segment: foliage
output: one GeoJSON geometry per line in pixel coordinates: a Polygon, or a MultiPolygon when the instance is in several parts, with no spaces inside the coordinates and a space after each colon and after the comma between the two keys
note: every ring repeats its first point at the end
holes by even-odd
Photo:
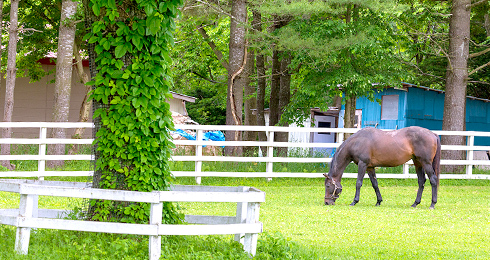
{"type": "Polygon", "coordinates": [[[404,1],[407,5],[406,9],[396,14],[396,22],[397,26],[396,31],[400,36],[400,48],[404,50],[403,62],[407,64],[411,75],[413,76],[411,83],[433,88],[438,89],[444,89],[445,83],[445,77],[448,58],[446,51],[448,47],[449,15],[451,6],[447,2],[425,1],[404,1]]]}
{"type": "MultiPolygon", "coordinates": [[[[347,96],[367,96],[373,98],[373,91],[378,87],[398,85],[400,81],[408,80],[409,76],[405,72],[403,65],[395,60],[401,61],[393,19],[390,13],[399,10],[389,1],[383,1],[380,5],[370,1],[359,3],[356,11],[350,11],[353,7],[352,3],[340,5],[334,0],[328,4],[324,1],[318,13],[311,13],[309,8],[305,8],[302,16],[298,15],[297,1],[295,4],[271,8],[273,12],[291,13],[295,15],[290,23],[273,34],[273,38],[279,46],[294,53],[290,69],[296,72],[293,76],[295,88],[292,92],[292,99],[282,120],[287,120],[301,123],[310,113],[309,108],[318,107],[326,111],[331,102],[332,98],[343,94],[347,96]],[[352,16],[351,21],[344,17],[346,13],[352,16]]],[[[319,4],[301,3],[306,6],[319,4]]],[[[261,10],[271,11],[264,6],[261,10]]]]}
{"type": "Polygon", "coordinates": [[[228,61],[229,19],[225,17],[221,17],[214,14],[206,16],[207,12],[203,12],[195,13],[191,11],[184,11],[182,16],[176,19],[177,30],[175,34],[176,40],[176,44],[172,47],[171,52],[172,58],[174,62],[172,68],[175,76],[173,90],[177,92],[196,97],[196,103],[187,103],[186,108],[191,118],[201,124],[217,125],[221,125],[225,124],[226,118],[226,95],[228,74],[209,46],[207,42],[212,41],[224,56],[223,60],[228,61]],[[205,41],[195,28],[202,26],[209,36],[211,38],[205,41]]]}
{"type": "MultiPolygon", "coordinates": [[[[172,82],[169,71],[171,59],[169,53],[169,45],[173,44],[174,19],[179,13],[178,7],[183,3],[179,0],[167,1],[132,1],[90,0],[90,9],[97,18],[92,25],[91,31],[85,38],[89,44],[93,44],[96,55],[97,74],[91,83],[96,88],[91,94],[91,99],[104,105],[94,112],[94,118],[100,118],[101,126],[97,133],[95,142],[98,158],[96,164],[96,170],[101,172],[99,188],[124,189],[142,191],[165,190],[170,186],[171,176],[168,165],[173,146],[169,132],[174,128],[168,104],[164,100],[171,97],[169,90],[172,82]]],[[[93,220],[110,220],[113,213],[127,222],[146,222],[149,212],[147,204],[133,204],[129,205],[113,204],[107,201],[98,203],[93,201],[91,206],[95,208],[93,220]]],[[[180,217],[172,203],[165,203],[164,208],[164,222],[178,222],[180,217]]]]}

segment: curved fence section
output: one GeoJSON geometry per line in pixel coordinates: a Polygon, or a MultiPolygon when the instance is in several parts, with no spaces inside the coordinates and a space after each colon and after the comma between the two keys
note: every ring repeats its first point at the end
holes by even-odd
{"type": "Polygon", "coordinates": [[[262,224],[259,220],[259,211],[260,203],[265,201],[265,193],[253,187],[224,187],[175,185],[170,191],[137,192],[131,191],[96,189],[86,187],[86,183],[9,179],[1,179],[0,184],[0,191],[11,192],[20,194],[20,204],[18,209],[0,209],[0,224],[9,225],[17,227],[15,250],[22,254],[27,254],[29,244],[31,228],[38,228],[124,234],[144,235],[149,237],[149,253],[150,259],[160,259],[161,253],[161,235],[201,235],[224,234],[235,234],[235,240],[243,244],[244,250],[254,256],[256,251],[258,233],[262,233],[262,224]],[[71,212],[60,210],[38,209],[36,201],[39,195],[50,196],[110,200],[151,203],[150,212],[150,220],[148,224],[134,224],[60,219],[71,212]],[[185,215],[187,224],[176,225],[162,224],[163,203],[168,201],[203,202],[232,202],[237,203],[236,216],[207,216],[185,215]]]}

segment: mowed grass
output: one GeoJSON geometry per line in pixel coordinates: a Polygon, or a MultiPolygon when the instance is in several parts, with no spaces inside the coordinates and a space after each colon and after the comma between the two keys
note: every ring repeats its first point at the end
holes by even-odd
{"type": "MultiPolygon", "coordinates": [[[[289,239],[320,253],[318,258],[331,259],[485,259],[490,259],[490,251],[487,247],[490,243],[490,188],[489,181],[441,180],[439,199],[435,210],[429,210],[431,195],[430,184],[426,187],[421,204],[416,208],[411,208],[417,191],[416,180],[379,180],[384,201],[380,207],[375,207],[376,198],[369,180],[365,180],[361,193],[361,201],[355,207],[349,206],[355,194],[355,180],[343,179],[343,191],[335,206],[323,206],[324,191],[322,179],[275,179],[270,183],[263,181],[229,180],[229,185],[242,185],[253,184],[266,193],[266,202],[261,205],[260,218],[266,232],[280,232],[289,239]]],[[[234,206],[217,203],[201,204],[187,203],[181,205],[187,214],[207,214],[214,211],[217,215],[234,214],[234,206]]],[[[203,185],[226,184],[226,182],[209,180],[203,179],[203,185]]]]}
{"type": "MultiPolygon", "coordinates": [[[[254,186],[266,193],[266,202],[261,204],[260,219],[264,226],[264,233],[260,235],[257,259],[490,259],[490,252],[487,248],[490,243],[490,180],[441,180],[439,199],[435,210],[430,210],[431,190],[428,182],[421,204],[415,209],[410,207],[416,197],[417,180],[401,180],[379,179],[380,188],[384,200],[380,207],[375,207],[376,198],[368,178],[364,181],[360,202],[354,207],[349,206],[355,193],[355,179],[342,180],[343,191],[335,206],[323,206],[324,191],[323,179],[274,178],[270,183],[263,178],[208,178],[202,178],[202,185],[235,186],[254,186]],[[280,232],[282,239],[277,238],[276,232],[280,232]]],[[[32,234],[30,256],[17,259],[40,259],[35,256],[46,255],[42,259],[112,259],[116,258],[139,259],[147,257],[147,238],[140,236],[108,235],[66,231],[38,231],[32,234]],[[52,239],[55,245],[48,245],[52,239]]],[[[237,253],[237,245],[232,242],[232,235],[222,236],[182,237],[165,238],[163,250],[168,259],[246,259],[244,254],[237,253]]],[[[235,215],[236,206],[232,203],[178,203],[185,214],[235,215]]],[[[81,203],[76,199],[40,197],[40,208],[70,208],[81,203]]],[[[1,255],[6,257],[12,255],[15,232],[4,227],[0,239],[6,247],[1,255]]],[[[11,208],[18,206],[18,196],[0,192],[0,208],[11,208]]],[[[195,184],[194,178],[176,178],[176,184],[195,184]]]]}

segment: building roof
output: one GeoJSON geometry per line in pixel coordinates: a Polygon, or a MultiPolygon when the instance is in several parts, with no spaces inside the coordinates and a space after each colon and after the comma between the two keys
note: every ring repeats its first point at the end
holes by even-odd
{"type": "Polygon", "coordinates": [[[195,103],[196,99],[195,97],[189,96],[183,94],[175,93],[177,92],[170,91],[170,92],[172,95],[174,99],[180,99],[184,101],[195,103]]]}
{"type": "MultiPolygon", "coordinates": [[[[403,89],[406,90],[407,90],[408,87],[413,87],[426,90],[427,91],[434,91],[438,93],[445,93],[445,91],[431,88],[423,86],[419,86],[414,84],[402,82],[403,89]]],[[[485,102],[490,102],[490,100],[488,99],[484,99],[471,96],[467,96],[467,98],[474,100],[477,100],[485,102]]]]}

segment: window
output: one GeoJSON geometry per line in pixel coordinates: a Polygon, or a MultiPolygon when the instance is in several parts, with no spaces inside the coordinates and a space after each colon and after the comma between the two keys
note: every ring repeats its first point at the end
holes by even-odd
{"type": "Polygon", "coordinates": [[[398,111],[399,95],[384,95],[383,97],[382,95],[381,114],[381,120],[398,120],[398,111]]]}
{"type": "MultiPolygon", "coordinates": [[[[318,125],[318,127],[321,128],[331,128],[331,122],[320,122],[319,120],[318,125]]],[[[329,135],[332,133],[328,132],[320,132],[317,134],[322,134],[329,135]]]]}
{"type": "Polygon", "coordinates": [[[359,128],[359,129],[361,128],[362,116],[362,111],[361,109],[357,109],[355,113],[355,121],[354,128],[359,128]]]}

